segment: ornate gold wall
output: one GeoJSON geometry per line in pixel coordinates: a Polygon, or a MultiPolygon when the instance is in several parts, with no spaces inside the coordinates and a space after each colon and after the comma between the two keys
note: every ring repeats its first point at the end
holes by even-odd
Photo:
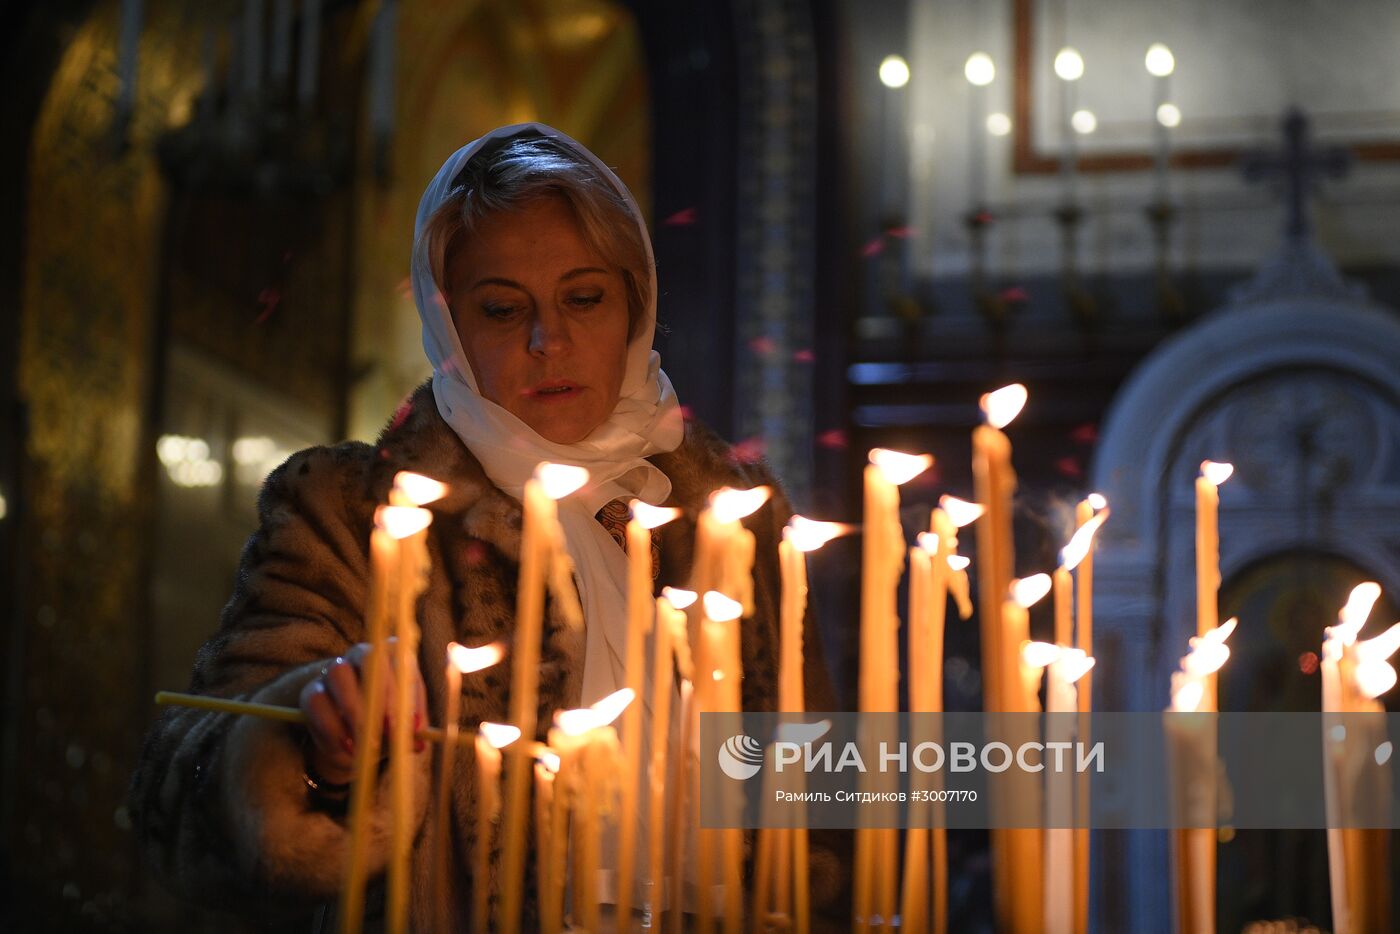
{"type": "Polygon", "coordinates": [[[126,914],[136,877],[124,800],[126,783],[149,708],[135,692],[143,666],[144,540],[149,514],[145,479],[152,453],[147,424],[152,379],[153,305],[164,197],[150,147],[157,133],[188,110],[197,72],[188,19],[176,6],[160,4],[150,9],[128,150],[115,152],[110,131],[116,92],[116,2],[99,3],[67,47],[41,109],[31,140],[19,384],[30,413],[28,506],[23,532],[21,704],[17,717],[15,864],[37,917],[83,917],[99,924],[126,914]]]}

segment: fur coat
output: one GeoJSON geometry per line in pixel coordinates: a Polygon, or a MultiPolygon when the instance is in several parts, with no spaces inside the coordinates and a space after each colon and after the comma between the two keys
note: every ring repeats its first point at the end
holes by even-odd
{"type": "MultiPolygon", "coordinates": [[[[434,504],[429,536],[431,578],[419,603],[420,655],[430,722],[441,723],[445,692],[442,660],[450,640],[474,646],[510,635],[513,623],[522,510],[519,503],[492,485],[476,459],[439,416],[429,383],[408,399],[374,446],[351,442],[299,451],[267,477],[259,499],[260,526],[245,546],[233,595],[221,614],[219,629],[197,653],[190,691],[295,707],[302,687],[328,661],[363,640],[369,574],[368,547],[375,506],[385,502],[394,472],[409,469],[448,483],[448,496],[434,504]]],[[[228,714],[172,707],[152,726],[131,788],[131,807],[143,851],[167,885],[191,900],[244,913],[256,904],[265,915],[307,912],[318,902],[335,903],[348,833],[344,819],[317,804],[304,781],[303,727],[228,714]]],[[[661,528],[658,586],[687,586],[696,518],[709,492],[721,486],[775,485],[775,497],[745,522],[756,534],[755,613],[741,628],[744,708],[770,711],[775,705],[779,584],[776,546],[791,509],[765,466],[739,462],[728,445],[700,424],[689,422],[679,449],[650,458],[673,482],[670,505],[682,507],[683,517],[661,528]]],[[[557,709],[578,706],[584,633],[569,629],[547,601],[539,681],[540,739],[557,709]]],[[[475,770],[469,754],[456,756],[451,802],[453,877],[457,880],[454,930],[465,930],[469,916],[475,770]]],[[[433,927],[429,894],[431,777],[437,773],[438,746],[415,758],[418,789],[411,908],[414,931],[433,927]]],[[[508,721],[510,657],[499,665],[464,678],[460,722],[508,721]]],[[[808,710],[835,709],[810,615],[806,625],[808,710]]],[[[382,781],[372,809],[371,872],[382,874],[387,837],[387,798],[382,781]]],[[[813,854],[815,903],[841,888],[841,862],[819,847],[813,854]]]]}

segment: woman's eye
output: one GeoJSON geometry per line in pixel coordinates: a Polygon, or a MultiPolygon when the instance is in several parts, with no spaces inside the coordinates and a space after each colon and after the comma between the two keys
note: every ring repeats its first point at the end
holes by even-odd
{"type": "Polygon", "coordinates": [[[516,306],[505,304],[487,304],[482,306],[484,314],[489,318],[498,319],[510,318],[517,310],[516,306]]]}
{"type": "Polygon", "coordinates": [[[592,294],[577,295],[573,296],[569,299],[569,303],[577,307],[591,307],[600,303],[602,299],[602,293],[590,293],[592,294]]]}

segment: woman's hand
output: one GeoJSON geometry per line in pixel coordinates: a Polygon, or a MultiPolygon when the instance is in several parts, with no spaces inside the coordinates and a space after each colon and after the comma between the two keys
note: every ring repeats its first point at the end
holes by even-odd
{"type": "MultiPolygon", "coordinates": [[[[334,785],[348,784],[352,779],[355,745],[368,704],[363,680],[372,651],[371,643],[358,643],[344,656],[328,661],[319,676],[309,681],[301,691],[299,705],[305,714],[311,742],[306,752],[308,769],[319,779],[334,785]]],[[[396,670],[396,639],[389,638],[389,663],[385,668],[382,688],[383,730],[380,748],[386,754],[392,727],[393,703],[401,673],[396,670]]],[[[407,675],[413,682],[413,731],[421,729],[425,723],[426,695],[420,671],[415,658],[407,675]]],[[[414,752],[423,752],[425,744],[415,737],[414,752]]]]}

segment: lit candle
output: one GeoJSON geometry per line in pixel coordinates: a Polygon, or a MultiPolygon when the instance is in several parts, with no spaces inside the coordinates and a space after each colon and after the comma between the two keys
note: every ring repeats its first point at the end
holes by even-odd
{"type": "MultiPolygon", "coordinates": [[[[1088,657],[1093,656],[1093,573],[1095,544],[1091,541],[1075,572],[1076,577],[1075,646],[1088,657]]],[[[1075,901],[1074,931],[1078,934],[1087,934],[1091,842],[1089,826],[1085,825],[1074,829],[1075,901]]],[[[1080,714],[1079,741],[1086,744],[1091,743],[1092,733],[1091,719],[1093,671],[1089,670],[1076,682],[1078,705],[1080,714]]],[[[1076,525],[1080,530],[1095,518],[1096,513],[1102,513],[1106,519],[1108,514],[1107,501],[1099,494],[1093,492],[1076,506],[1076,525]]],[[[1090,806],[1090,777],[1085,771],[1076,778],[1076,813],[1088,815],[1090,806]]]]}
{"type": "Polygon", "coordinates": [[[545,931],[558,930],[558,922],[550,925],[551,917],[547,911],[555,891],[562,892],[562,882],[555,883],[551,855],[554,850],[553,818],[555,806],[555,785],[560,763],[558,754],[546,746],[538,755],[534,766],[535,782],[534,809],[536,829],[536,859],[539,893],[541,929],[545,931]]]}
{"type": "MultiPolygon", "coordinates": [[[[679,661],[683,651],[685,664],[680,670],[681,678],[690,678],[688,650],[683,644],[686,637],[686,617],[683,610],[697,599],[696,593],[667,587],[655,601],[656,611],[653,642],[653,690],[651,736],[651,759],[649,764],[648,799],[649,864],[647,875],[649,896],[648,907],[653,926],[658,926],[665,898],[665,852],[668,824],[665,811],[671,702],[673,690],[673,657],[679,661]]],[[[671,888],[672,909],[678,908],[679,888],[674,883],[671,888]]],[[[677,750],[677,759],[684,761],[684,750],[677,750]]],[[[679,832],[679,827],[671,827],[671,833],[679,832]]]]}
{"type": "MultiPolygon", "coordinates": [[[[632,516],[626,526],[628,566],[628,634],[625,652],[625,686],[641,697],[644,687],[646,666],[645,645],[647,634],[652,630],[655,605],[652,589],[652,531],[680,515],[679,509],[656,507],[635,499],[630,504],[632,516]]],[[[621,813],[627,815],[638,814],[638,785],[643,745],[643,704],[630,704],[624,713],[622,725],[623,759],[621,813]]],[[[617,917],[625,919],[631,916],[636,860],[636,834],[639,821],[628,819],[619,822],[619,846],[615,892],[617,917]]]]}
{"type": "Polygon", "coordinates": [[[1233,619],[1201,636],[1190,638],[1191,652],[1182,660],[1182,669],[1173,676],[1171,705],[1163,722],[1171,754],[1174,802],[1179,829],[1173,833],[1175,895],[1178,930],[1213,934],[1215,927],[1217,784],[1217,731],[1215,717],[1174,717],[1169,714],[1197,713],[1214,714],[1217,708],[1210,682],[1231,653],[1225,642],[1237,625],[1233,619]]]}
{"type": "MultiPolygon", "coordinates": [[[[1047,934],[1070,934],[1073,928],[1076,884],[1073,857],[1074,785],[1072,775],[1061,767],[1064,761],[1059,752],[1053,763],[1046,762],[1046,811],[1044,899],[1045,927],[1047,934]]],[[[1046,749],[1057,748],[1064,750],[1075,741],[1075,715],[1078,705],[1075,684],[1094,664],[1094,660],[1077,649],[1043,643],[1029,643],[1022,651],[1028,665],[1046,667],[1046,749]]]]}
{"type": "Polygon", "coordinates": [[[381,506],[387,526],[399,541],[399,561],[395,611],[395,693],[391,700],[389,782],[391,811],[386,918],[386,928],[392,932],[407,931],[412,838],[413,786],[414,695],[416,688],[412,672],[416,671],[419,633],[416,617],[416,600],[427,585],[428,562],[425,535],[433,516],[428,510],[411,506],[381,506]]]}
{"type": "Polygon", "coordinates": [[[1019,414],[1027,399],[1026,388],[1020,384],[1012,384],[982,397],[980,405],[986,423],[973,431],[973,469],[977,500],[986,510],[986,516],[977,526],[978,580],[982,644],[985,709],[991,712],[1008,710],[1007,701],[1011,687],[1004,689],[1001,626],[1002,605],[1015,566],[1012,542],[1012,500],[1016,487],[1016,478],[1011,466],[1011,445],[1002,429],[1019,414]]]}
{"type": "Polygon", "coordinates": [[[501,764],[501,749],[515,742],[522,734],[516,726],[482,721],[476,739],[475,748],[477,771],[477,834],[475,844],[473,879],[473,930],[484,931],[489,927],[489,894],[490,862],[493,849],[494,825],[500,808],[499,783],[501,764]]]}
{"type": "MultiPolygon", "coordinates": [[[[549,745],[561,756],[560,782],[566,779],[573,822],[573,922],[587,931],[599,931],[599,874],[601,839],[601,816],[613,810],[618,787],[621,753],[616,730],[610,725],[635,698],[635,693],[627,687],[601,699],[590,707],[555,712],[555,724],[549,734],[549,745]]],[[[560,871],[554,879],[562,880],[562,867],[560,871]]]]}
{"type": "MultiPolygon", "coordinates": [[[[932,455],[914,455],[878,448],[871,451],[864,473],[864,530],[862,546],[861,609],[859,694],[861,712],[898,712],[898,625],[897,590],[904,562],[904,536],[899,517],[899,487],[933,465],[932,455]]],[[[854,913],[857,930],[865,930],[878,914],[882,922],[895,914],[899,880],[894,868],[898,838],[893,829],[859,828],[856,832],[854,913]]]]}
{"type": "MultiPolygon", "coordinates": [[[[460,733],[459,716],[462,676],[497,664],[504,656],[504,645],[496,643],[473,649],[452,642],[448,644],[445,671],[445,698],[443,718],[443,736],[436,802],[433,849],[435,853],[434,904],[439,912],[439,926],[445,929],[450,923],[445,916],[450,902],[449,888],[451,792],[456,749],[460,733]]],[[[484,889],[484,876],[477,876],[473,883],[478,890],[484,889]]]]}
{"type": "MultiPolygon", "coordinates": [[[[840,523],[815,521],[795,514],[784,529],[779,551],[782,589],[780,612],[780,645],[778,710],[787,713],[805,712],[803,624],[807,605],[808,585],[806,554],[819,548],[833,538],[851,531],[851,527],[840,523]]],[[[755,923],[764,924],[771,913],[788,918],[797,931],[807,931],[810,926],[810,892],[806,868],[808,861],[806,835],[789,829],[765,828],[759,832],[759,855],[754,908],[755,923]]]]}
{"type": "MultiPolygon", "coordinates": [[[[1041,827],[1026,822],[1041,820],[1044,788],[1030,774],[1017,772],[1012,775],[1006,799],[995,804],[1016,818],[1003,837],[1009,897],[1007,930],[1018,932],[1039,931],[1043,907],[1043,833],[1041,827]]],[[[1007,599],[1002,606],[1004,659],[1003,686],[1008,692],[1007,711],[1040,713],[1038,691],[1041,672],[1023,659],[1021,649],[1029,640],[1029,608],[1047,595],[1052,587],[1051,575],[1042,573],[1011,582],[1007,599]]],[[[1008,724],[1008,742],[1014,747],[1037,738],[1038,732],[1025,725],[1022,718],[1013,718],[1008,724]]]]}
{"type": "Polygon", "coordinates": [[[1357,638],[1381,592],[1379,585],[1367,582],[1354,588],[1336,626],[1326,629],[1322,658],[1324,729],[1324,773],[1328,819],[1329,874],[1332,893],[1334,929],[1340,934],[1386,929],[1389,925],[1389,875],[1388,832],[1364,826],[1376,823],[1377,807],[1385,808],[1391,785],[1388,762],[1375,756],[1386,740],[1382,706],[1376,699],[1396,684],[1396,675],[1388,660],[1400,646],[1400,623],[1378,637],[1362,641],[1357,638]],[[1375,716],[1342,718],[1340,714],[1368,713],[1375,716]]]}
{"type": "Polygon", "coordinates": [[[1231,464],[1202,461],[1200,472],[1195,484],[1196,500],[1196,563],[1197,585],[1197,636],[1202,636],[1218,626],[1218,592],[1220,584],[1220,568],[1218,518],[1219,500],[1218,487],[1234,472],[1231,464]]]}
{"type": "MultiPolygon", "coordinates": [[[[738,713],[742,711],[740,680],[742,672],[738,628],[743,609],[740,603],[717,591],[708,591],[699,601],[703,614],[701,641],[708,664],[712,665],[706,710],[714,712],[738,713]]],[[[743,832],[738,827],[742,803],[736,787],[722,797],[729,816],[724,830],[700,830],[702,880],[707,849],[712,854],[714,838],[718,834],[722,845],[724,888],[724,928],[728,934],[738,934],[743,922],[743,832]],[[708,836],[711,845],[704,846],[708,836]]],[[[703,904],[701,915],[703,931],[706,916],[703,904]]]]}
{"type": "MultiPolygon", "coordinates": [[[[522,527],[515,630],[512,642],[512,679],[510,693],[510,719],[528,739],[535,736],[538,699],[538,681],[544,595],[547,576],[553,576],[564,558],[562,530],[558,522],[556,501],[582,487],[589,477],[584,468],[543,462],[524,486],[522,527]]],[[[498,926],[504,930],[516,930],[520,923],[528,813],[527,809],[533,766],[523,743],[508,752],[501,869],[502,893],[498,926]]]]}

